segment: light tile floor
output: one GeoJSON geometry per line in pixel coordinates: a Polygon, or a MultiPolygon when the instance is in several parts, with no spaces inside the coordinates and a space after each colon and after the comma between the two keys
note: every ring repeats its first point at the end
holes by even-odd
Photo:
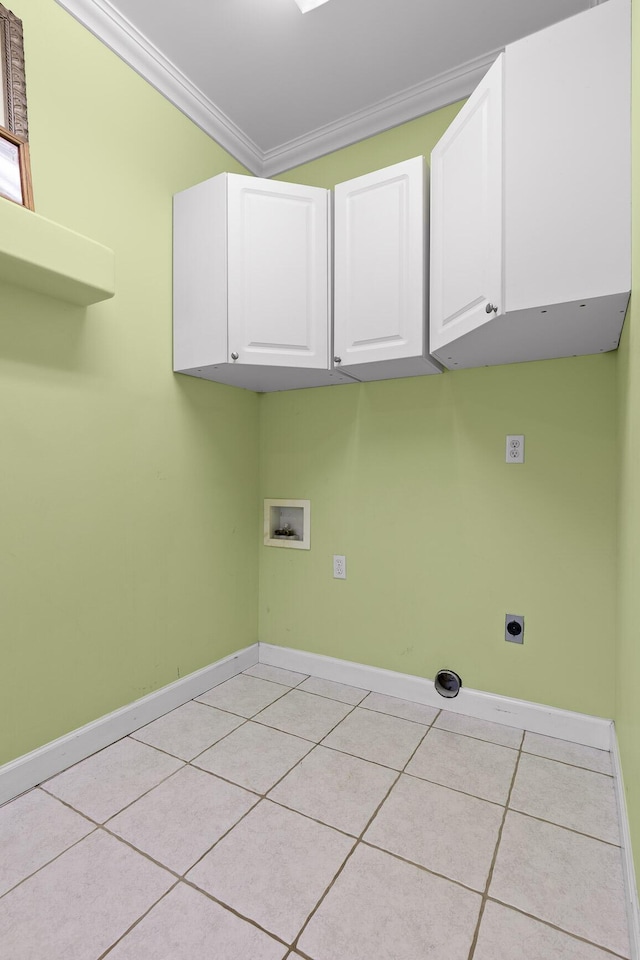
{"type": "Polygon", "coordinates": [[[616,805],[609,753],[259,664],[85,760],[0,809],[0,956],[9,960],[286,960],[603,960],[629,956],[616,805]]]}

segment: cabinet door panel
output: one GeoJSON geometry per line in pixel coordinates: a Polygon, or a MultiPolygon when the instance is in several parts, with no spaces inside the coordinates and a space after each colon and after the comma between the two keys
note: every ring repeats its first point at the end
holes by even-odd
{"type": "Polygon", "coordinates": [[[342,358],[342,366],[422,356],[425,350],[425,316],[424,293],[425,261],[424,192],[424,159],[419,157],[338,185],[335,189],[335,283],[334,350],[342,358]]]}
{"type": "Polygon", "coordinates": [[[235,352],[241,363],[320,368],[327,369],[329,362],[328,233],[328,192],[322,189],[234,175],[229,175],[228,212],[228,270],[229,360],[235,352]]]}
{"type": "Polygon", "coordinates": [[[511,311],[587,299],[630,290],[631,240],[630,163],[630,6],[623,0],[610,0],[506,47],[505,59],[506,235],[505,258],[507,285],[507,309],[511,311]]]}
{"type": "Polygon", "coordinates": [[[495,315],[486,313],[488,303],[498,307],[498,314],[504,313],[502,248],[503,220],[502,163],[503,58],[502,54],[488,72],[432,152],[431,159],[431,272],[430,295],[430,347],[433,352],[491,319],[495,315]]]}

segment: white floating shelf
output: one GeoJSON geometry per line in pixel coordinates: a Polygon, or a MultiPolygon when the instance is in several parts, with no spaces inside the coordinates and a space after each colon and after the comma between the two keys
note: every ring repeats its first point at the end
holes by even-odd
{"type": "Polygon", "coordinates": [[[78,305],[86,306],[114,297],[115,281],[114,251],[102,245],[4,198],[0,198],[0,279],[10,283],[78,305]]]}

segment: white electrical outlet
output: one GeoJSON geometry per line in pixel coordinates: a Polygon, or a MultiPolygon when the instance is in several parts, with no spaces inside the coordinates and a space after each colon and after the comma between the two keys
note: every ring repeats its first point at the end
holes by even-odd
{"type": "Polygon", "coordinates": [[[507,435],[506,440],[506,463],[524,463],[524,435],[507,435]]]}
{"type": "Polygon", "coordinates": [[[333,555],[333,577],[336,579],[346,579],[346,557],[342,555],[333,555]]]}

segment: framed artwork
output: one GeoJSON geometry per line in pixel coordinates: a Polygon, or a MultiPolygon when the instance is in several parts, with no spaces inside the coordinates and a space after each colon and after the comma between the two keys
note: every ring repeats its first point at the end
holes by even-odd
{"type": "Polygon", "coordinates": [[[29,150],[27,141],[4,128],[0,126],[0,196],[10,200],[31,210],[34,210],[29,155],[29,150]]]}
{"type": "Polygon", "coordinates": [[[28,129],[24,53],[22,22],[0,3],[0,126],[28,142],[28,129]]]}

